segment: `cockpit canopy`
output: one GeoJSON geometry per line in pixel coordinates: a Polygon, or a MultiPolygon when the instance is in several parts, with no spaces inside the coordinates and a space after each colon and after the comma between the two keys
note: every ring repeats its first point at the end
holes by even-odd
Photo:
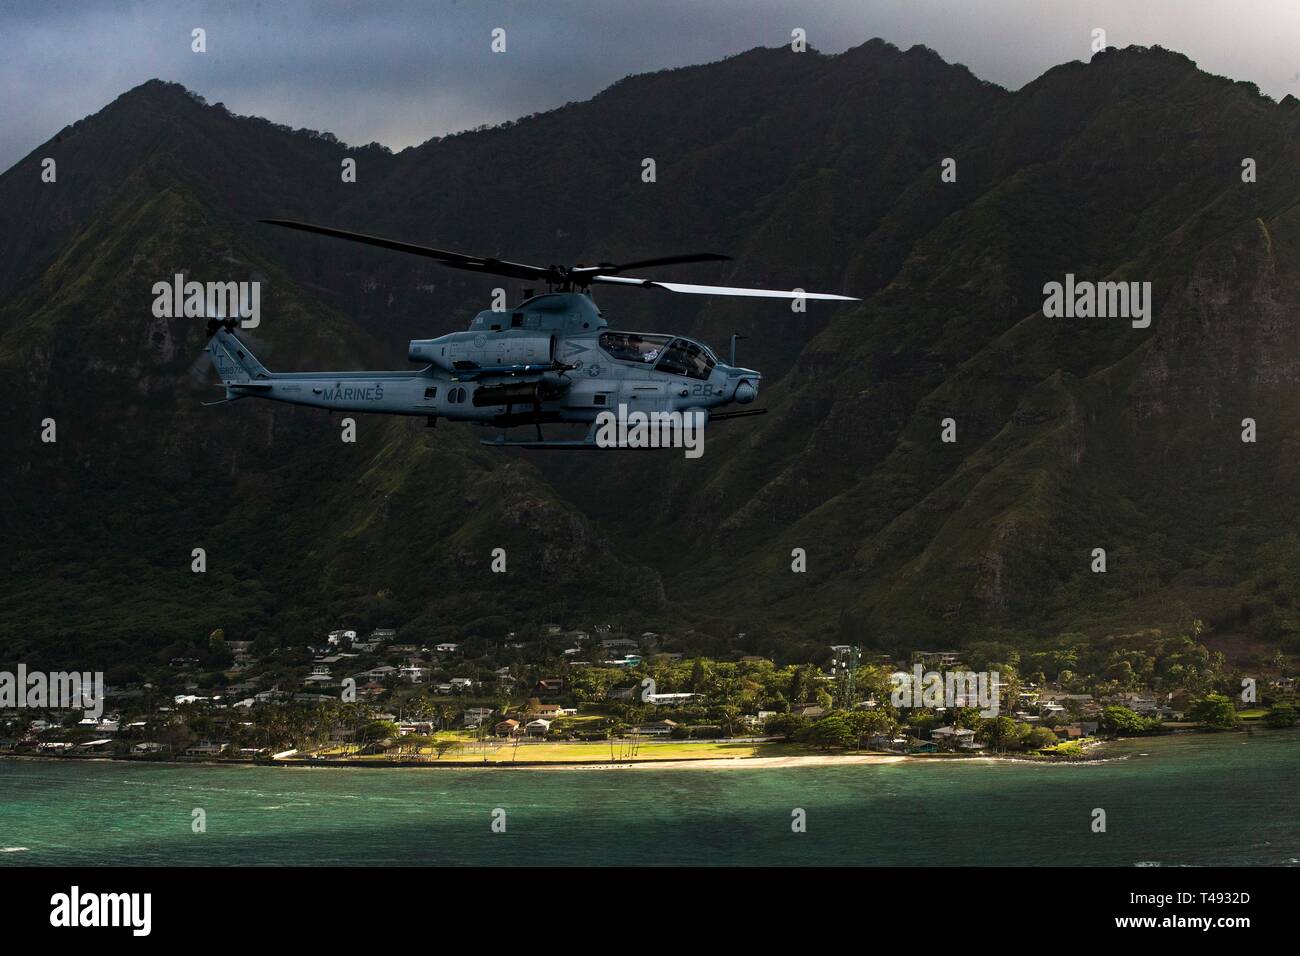
{"type": "Polygon", "coordinates": [[[616,360],[654,366],[654,371],[706,380],[717,363],[716,358],[706,346],[685,338],[649,333],[605,331],[599,338],[601,349],[616,360]]]}

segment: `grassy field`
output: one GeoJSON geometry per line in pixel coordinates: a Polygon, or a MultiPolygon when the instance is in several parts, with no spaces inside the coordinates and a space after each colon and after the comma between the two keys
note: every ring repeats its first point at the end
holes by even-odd
{"type": "MultiPolygon", "coordinates": [[[[302,756],[363,762],[384,762],[416,759],[433,763],[461,764],[507,764],[517,762],[609,763],[636,760],[676,760],[799,756],[820,753],[804,746],[777,742],[741,743],[722,741],[642,741],[634,745],[629,741],[572,742],[522,742],[517,747],[509,741],[493,739],[481,742],[460,738],[440,758],[433,741],[410,744],[401,752],[359,755],[351,745],[320,749],[302,756]]],[[[438,735],[438,739],[447,739],[452,735],[438,735]]]]}

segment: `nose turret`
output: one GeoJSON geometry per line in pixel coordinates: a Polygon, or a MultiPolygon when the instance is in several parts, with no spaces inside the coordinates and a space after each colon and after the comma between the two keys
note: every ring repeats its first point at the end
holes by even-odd
{"type": "Polygon", "coordinates": [[[725,370],[728,382],[727,390],[725,394],[726,398],[739,404],[748,404],[753,402],[757,397],[762,377],[761,373],[755,370],[728,366],[725,370]]]}

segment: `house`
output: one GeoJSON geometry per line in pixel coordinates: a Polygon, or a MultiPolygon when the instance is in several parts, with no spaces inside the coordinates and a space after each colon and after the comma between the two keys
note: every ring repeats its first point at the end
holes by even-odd
{"type": "Polygon", "coordinates": [[[563,679],[555,676],[538,680],[533,689],[533,694],[539,697],[560,695],[563,691],[563,679]]]}
{"type": "Polygon", "coordinates": [[[1056,691],[1043,691],[1039,696],[1041,701],[1046,702],[1065,704],[1072,702],[1082,704],[1092,702],[1094,698],[1091,694],[1079,694],[1056,691]]]}
{"type": "Polygon", "coordinates": [[[614,656],[620,653],[626,655],[630,653],[634,653],[639,652],[640,648],[639,644],[635,641],[625,638],[614,638],[610,639],[605,639],[600,641],[600,646],[605,653],[610,656],[614,656]]]}
{"type": "Polygon", "coordinates": [[[497,723],[494,727],[494,732],[496,736],[513,736],[518,734],[520,725],[519,721],[515,719],[507,719],[497,723]]]}
{"type": "Polygon", "coordinates": [[[669,693],[657,694],[651,694],[646,697],[646,702],[655,705],[677,705],[693,699],[698,695],[694,693],[669,693]]]}
{"type": "Polygon", "coordinates": [[[475,685],[475,681],[471,678],[465,677],[453,677],[450,682],[453,691],[460,692],[472,690],[475,685]]]}
{"type": "Polygon", "coordinates": [[[399,735],[403,736],[414,734],[429,736],[433,734],[435,730],[433,723],[430,721],[410,721],[399,724],[399,735]]]}
{"type": "Polygon", "coordinates": [[[812,719],[816,719],[825,716],[827,712],[826,708],[820,705],[814,704],[804,704],[792,708],[791,712],[796,715],[812,719]]]}
{"type": "Polygon", "coordinates": [[[493,712],[491,708],[476,707],[467,709],[462,716],[462,720],[463,726],[467,729],[474,729],[480,727],[484,723],[492,716],[493,712]]]}
{"type": "Polygon", "coordinates": [[[231,746],[229,742],[217,741],[208,741],[204,740],[194,744],[187,748],[184,752],[186,756],[217,756],[225,752],[231,746]]]}
{"type": "Polygon", "coordinates": [[[952,650],[941,650],[939,651],[915,651],[912,655],[912,664],[919,663],[927,667],[934,668],[952,667],[960,662],[959,652],[952,650]]]}
{"type": "Polygon", "coordinates": [[[641,736],[668,736],[679,725],[671,720],[660,720],[646,723],[630,729],[629,734],[641,736]]]}
{"type": "Polygon", "coordinates": [[[146,741],[135,744],[132,748],[132,754],[140,754],[159,753],[165,749],[165,745],[157,742],[146,741]]]}
{"type": "Polygon", "coordinates": [[[392,628],[375,628],[370,635],[370,640],[380,642],[393,639],[396,634],[396,630],[392,628]]]}
{"type": "Polygon", "coordinates": [[[537,718],[526,723],[526,732],[531,736],[545,736],[549,731],[552,724],[551,720],[543,718],[537,718]]]}
{"type": "Polygon", "coordinates": [[[119,722],[115,719],[106,718],[98,720],[94,718],[84,718],[78,722],[78,726],[91,728],[101,733],[114,733],[118,731],[119,727],[119,722]]]}
{"type": "Polygon", "coordinates": [[[458,643],[444,642],[435,646],[435,650],[440,653],[453,653],[457,652],[460,646],[458,643]]]}
{"type": "Polygon", "coordinates": [[[1044,705],[1054,705],[1085,714],[1099,713],[1100,706],[1091,694],[1068,693],[1059,691],[1043,691],[1037,696],[1040,707],[1044,705]]]}
{"type": "Polygon", "coordinates": [[[79,745],[78,749],[86,751],[102,751],[113,742],[110,738],[102,738],[85,742],[79,745]]]}
{"type": "Polygon", "coordinates": [[[1129,692],[1116,696],[1112,701],[1128,708],[1141,715],[1152,716],[1158,712],[1159,706],[1153,695],[1129,692]]]}
{"type": "Polygon", "coordinates": [[[431,672],[429,668],[411,665],[401,667],[399,671],[400,676],[412,683],[422,683],[431,672]]]}
{"type": "Polygon", "coordinates": [[[529,713],[541,717],[553,720],[562,714],[563,708],[556,704],[537,704],[529,708],[529,713]]]}
{"type": "Polygon", "coordinates": [[[958,728],[950,726],[931,729],[931,739],[941,745],[967,748],[974,743],[974,731],[968,728],[958,728]]]}
{"type": "Polygon", "coordinates": [[[1099,722],[1085,721],[1081,721],[1069,725],[1059,730],[1057,735],[1064,739],[1069,740],[1077,740],[1095,735],[1099,726],[1099,722]]]}

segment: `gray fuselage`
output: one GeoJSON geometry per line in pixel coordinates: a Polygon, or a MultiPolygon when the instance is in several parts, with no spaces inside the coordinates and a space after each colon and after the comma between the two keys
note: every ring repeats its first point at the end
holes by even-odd
{"type": "Polygon", "coordinates": [[[264,370],[235,334],[219,328],[209,346],[229,399],[254,397],[339,411],[424,416],[506,427],[539,422],[591,423],[601,411],[665,412],[713,409],[732,402],[747,404],[755,399],[762,376],[756,371],[723,364],[707,347],[686,337],[610,330],[590,297],[580,293],[550,293],[530,298],[513,310],[479,312],[468,330],[410,343],[409,358],[424,365],[417,371],[276,373],[264,370]]]}

